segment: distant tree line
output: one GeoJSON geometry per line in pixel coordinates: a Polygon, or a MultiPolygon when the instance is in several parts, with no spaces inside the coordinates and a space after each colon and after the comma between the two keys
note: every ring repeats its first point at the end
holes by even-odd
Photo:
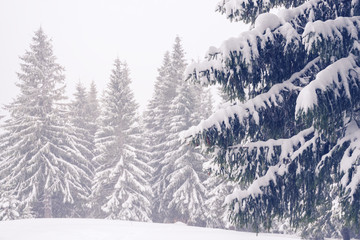
{"type": "Polygon", "coordinates": [[[131,87],[130,71],[125,61],[116,58],[107,87],[100,101],[94,82],[88,89],[79,81],[73,98],[70,102],[64,94],[65,88],[64,68],[58,63],[52,49],[52,44],[41,28],[35,34],[29,49],[22,57],[16,85],[20,89],[20,93],[15,100],[5,107],[9,114],[3,122],[2,126],[0,165],[0,220],[7,220],[25,218],[46,218],[87,217],[142,221],[166,222],[170,223],[179,221],[192,225],[218,227],[225,227],[224,191],[228,191],[229,185],[223,184],[224,180],[210,179],[202,166],[209,158],[179,139],[179,133],[211,115],[213,108],[213,101],[210,91],[183,81],[186,63],[180,37],[176,37],[172,52],[165,53],[162,65],[159,69],[153,95],[144,114],[140,117],[131,87]],[[215,187],[216,191],[208,190],[215,187]]]}

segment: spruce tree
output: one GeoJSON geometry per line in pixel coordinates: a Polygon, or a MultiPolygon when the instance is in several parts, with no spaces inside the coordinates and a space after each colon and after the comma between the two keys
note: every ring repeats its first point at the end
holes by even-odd
{"type": "Polygon", "coordinates": [[[40,28],[35,34],[30,48],[21,59],[21,70],[18,74],[18,81],[17,85],[20,89],[20,93],[13,103],[6,107],[11,114],[5,124],[6,136],[6,147],[0,167],[0,185],[6,189],[5,194],[16,197],[18,201],[24,204],[24,208],[29,209],[38,217],[75,217],[81,214],[75,206],[85,201],[90,191],[89,186],[91,171],[86,160],[79,150],[82,146],[73,135],[67,120],[67,114],[64,102],[64,81],[63,68],[56,62],[56,58],[53,53],[51,42],[40,28]]]}
{"type": "Polygon", "coordinates": [[[240,225],[252,225],[255,230],[271,228],[273,218],[288,218],[293,227],[304,229],[304,234],[318,238],[342,232],[345,240],[351,231],[356,234],[360,231],[359,144],[360,60],[359,25],[360,4],[358,0],[350,1],[345,0],[273,1],[254,1],[224,0],[219,2],[217,9],[231,20],[250,22],[252,27],[249,31],[241,33],[239,37],[226,40],[220,48],[211,47],[208,52],[207,59],[200,63],[195,63],[188,67],[187,78],[205,84],[219,83],[232,99],[237,99],[236,104],[220,110],[210,118],[186,132],[184,136],[192,136],[193,144],[203,146],[217,154],[214,162],[221,175],[238,184],[238,188],[226,198],[231,210],[230,219],[240,225]],[[286,7],[277,14],[268,13],[269,10],[278,6],[286,7]],[[310,229],[312,225],[318,227],[323,226],[323,230],[310,229]],[[341,227],[333,222],[340,218],[341,227]],[[335,226],[329,233],[324,230],[332,228],[327,226],[335,226]]]}
{"type": "Polygon", "coordinates": [[[138,156],[142,153],[135,147],[139,146],[137,115],[137,105],[130,87],[131,82],[127,65],[116,58],[108,86],[103,99],[103,111],[99,120],[100,125],[96,137],[97,154],[95,161],[99,163],[93,187],[93,200],[95,204],[95,217],[103,217],[111,219],[133,220],[140,221],[150,221],[151,211],[151,189],[148,182],[148,178],[151,170],[145,161],[138,156]]]}
{"type": "Polygon", "coordinates": [[[178,88],[178,94],[172,102],[170,113],[171,128],[167,139],[169,148],[162,163],[163,166],[160,173],[164,180],[165,186],[161,201],[166,208],[162,210],[166,213],[166,222],[173,222],[180,221],[191,225],[206,226],[205,215],[206,210],[205,205],[206,188],[203,183],[207,177],[203,171],[202,166],[206,159],[203,155],[193,149],[187,144],[182,144],[179,135],[181,131],[185,130],[194,123],[194,107],[195,97],[192,87],[186,83],[178,88]]]}
{"type": "Polygon", "coordinates": [[[185,60],[184,51],[182,47],[180,38],[176,37],[171,55],[167,53],[165,55],[163,65],[159,70],[159,76],[155,85],[155,92],[145,115],[145,119],[148,135],[150,140],[152,165],[155,169],[153,178],[154,198],[154,202],[153,219],[158,222],[172,222],[181,221],[193,225],[205,225],[204,209],[205,195],[205,188],[203,184],[205,177],[202,170],[202,164],[205,160],[203,156],[186,145],[181,143],[178,134],[199,120],[201,113],[199,107],[201,102],[202,90],[188,85],[182,81],[184,70],[186,65],[185,60]]]}
{"type": "Polygon", "coordinates": [[[79,81],[76,87],[76,91],[74,94],[74,99],[70,106],[70,118],[72,126],[74,131],[74,135],[82,144],[85,148],[79,149],[82,153],[84,157],[88,160],[91,169],[91,162],[94,156],[93,151],[93,140],[94,136],[92,135],[90,121],[91,116],[88,111],[89,109],[89,102],[87,98],[86,88],[79,81]]]}
{"type": "MultiPolygon", "coordinates": [[[[92,116],[90,111],[90,103],[88,100],[86,89],[80,81],[76,86],[76,91],[74,94],[74,99],[70,105],[70,112],[69,116],[70,122],[72,129],[72,134],[74,138],[77,142],[81,143],[78,147],[78,149],[87,161],[87,167],[91,170],[91,174],[88,175],[91,180],[93,179],[95,169],[93,161],[95,148],[94,143],[94,137],[92,121],[92,116]]],[[[87,202],[88,204],[89,199],[88,199],[75,207],[81,210],[81,216],[90,216],[87,202]]],[[[92,181],[90,181],[83,184],[87,184],[87,189],[91,189],[92,181]]]]}
{"type": "Polygon", "coordinates": [[[165,217],[163,209],[165,208],[162,201],[162,196],[165,187],[164,180],[164,176],[160,173],[163,166],[163,159],[168,150],[167,140],[167,135],[170,129],[169,115],[171,103],[175,97],[177,82],[178,80],[171,77],[172,66],[170,53],[166,52],[164,56],[162,65],[158,70],[158,76],[155,83],[153,96],[148,105],[144,115],[145,134],[147,141],[147,145],[151,147],[148,149],[151,166],[154,170],[153,176],[151,180],[154,196],[153,203],[152,220],[156,222],[163,222],[165,217]]]}
{"type": "MultiPolygon", "coordinates": [[[[98,127],[97,120],[99,118],[100,112],[100,108],[97,95],[98,94],[97,89],[97,88],[94,82],[92,82],[90,86],[89,90],[86,95],[87,102],[86,106],[87,110],[86,112],[87,116],[87,125],[90,137],[89,142],[90,140],[91,147],[90,145],[90,149],[94,154],[96,149],[95,144],[95,135],[97,131],[98,127]]],[[[94,166],[95,165],[97,163],[93,162],[94,166]]]]}

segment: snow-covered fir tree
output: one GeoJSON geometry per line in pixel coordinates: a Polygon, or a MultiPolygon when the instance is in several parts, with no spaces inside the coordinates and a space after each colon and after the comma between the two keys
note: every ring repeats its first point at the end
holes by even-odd
{"type": "Polygon", "coordinates": [[[182,143],[178,133],[185,130],[195,123],[193,118],[195,97],[194,92],[190,85],[184,83],[178,90],[178,94],[173,101],[169,115],[171,116],[170,123],[171,128],[167,139],[169,148],[162,162],[163,166],[160,173],[164,180],[165,188],[162,194],[162,199],[163,204],[166,208],[162,210],[166,213],[165,222],[173,222],[180,221],[191,225],[206,226],[205,215],[206,210],[205,205],[205,199],[206,189],[203,183],[206,179],[206,175],[203,170],[202,165],[206,160],[204,156],[187,144],[182,143]]]}
{"type": "Polygon", "coordinates": [[[164,56],[162,65],[158,70],[158,76],[154,88],[154,92],[151,100],[150,100],[144,115],[143,120],[145,128],[145,134],[147,141],[147,145],[150,146],[149,151],[150,163],[154,170],[153,176],[151,180],[154,195],[152,216],[152,220],[156,222],[163,222],[165,217],[164,211],[162,210],[164,207],[161,200],[161,197],[165,187],[163,179],[164,178],[160,173],[162,166],[162,161],[167,151],[168,147],[166,140],[170,128],[169,117],[170,105],[175,96],[176,92],[177,80],[171,77],[171,57],[169,52],[166,52],[164,56]]]}
{"type": "Polygon", "coordinates": [[[203,156],[185,144],[182,144],[178,135],[182,131],[194,124],[194,121],[199,121],[200,111],[196,106],[200,106],[202,91],[183,82],[183,75],[185,67],[184,51],[181,45],[181,41],[178,36],[175,41],[171,55],[168,53],[165,54],[163,64],[159,71],[159,76],[155,85],[155,92],[151,101],[145,114],[145,121],[147,130],[147,134],[151,147],[151,163],[155,170],[153,179],[154,201],[153,220],[159,222],[173,222],[180,221],[194,225],[205,225],[204,206],[205,187],[202,185],[205,178],[202,168],[202,164],[205,160],[203,156]]]}
{"type": "Polygon", "coordinates": [[[11,115],[5,124],[7,146],[3,155],[3,159],[0,165],[0,184],[5,190],[4,195],[13,196],[22,203],[23,207],[32,211],[36,217],[79,217],[80,213],[76,205],[82,203],[90,193],[89,187],[91,171],[88,166],[88,162],[81,153],[82,144],[73,136],[71,127],[66,119],[67,115],[64,99],[64,81],[63,68],[56,62],[56,58],[53,53],[51,42],[41,28],[35,34],[29,50],[21,58],[21,70],[18,74],[18,81],[17,85],[20,89],[20,93],[14,101],[6,107],[11,115]]]}
{"type": "MultiPolygon", "coordinates": [[[[70,112],[69,116],[70,122],[72,129],[72,134],[76,141],[81,143],[81,145],[77,147],[78,149],[87,161],[87,166],[91,171],[91,175],[88,176],[93,180],[95,168],[93,162],[95,148],[94,143],[94,139],[95,133],[92,131],[94,126],[92,122],[92,115],[91,115],[88,96],[85,88],[79,80],[76,86],[76,90],[74,94],[74,99],[70,105],[70,112]]],[[[76,208],[78,208],[81,212],[81,216],[89,216],[88,202],[89,200],[77,204],[76,208]]],[[[91,189],[92,181],[83,184],[88,184],[86,188],[91,189]]]]}
{"type": "Polygon", "coordinates": [[[218,3],[217,10],[232,20],[249,22],[253,24],[249,31],[241,33],[239,37],[226,40],[219,48],[211,47],[204,62],[191,64],[187,70],[187,77],[206,85],[220,83],[231,99],[237,99],[238,103],[220,110],[205,121],[186,132],[183,136],[192,136],[193,143],[215,153],[214,168],[220,170],[220,174],[237,183],[238,188],[226,198],[231,210],[231,220],[240,225],[252,225],[255,230],[271,228],[273,218],[288,218],[292,227],[304,229],[304,235],[318,238],[343,235],[344,239],[348,239],[350,230],[353,234],[360,232],[360,145],[359,141],[360,71],[360,28],[360,2],[356,0],[311,0],[305,1],[223,0],[218,3]],[[280,6],[286,7],[275,14],[267,12],[271,9],[280,6]]]}
{"type": "MultiPolygon", "coordinates": [[[[97,120],[99,118],[100,112],[100,108],[97,95],[98,95],[97,87],[96,86],[94,82],[92,82],[86,96],[87,102],[86,109],[87,107],[87,125],[91,139],[89,139],[89,140],[91,144],[90,150],[94,153],[95,149],[95,135],[97,131],[98,127],[97,120]]],[[[93,162],[94,166],[97,164],[93,162]]]]}
{"type": "Polygon", "coordinates": [[[79,149],[82,153],[84,157],[88,160],[90,169],[92,166],[91,162],[94,156],[93,152],[94,150],[93,143],[94,135],[92,135],[92,127],[90,124],[90,118],[91,116],[88,111],[89,109],[89,104],[86,89],[80,81],[76,86],[76,90],[74,94],[74,99],[70,106],[70,115],[69,113],[71,123],[73,127],[74,132],[74,136],[81,142],[84,147],[85,148],[79,149]]]}
{"type": "Polygon", "coordinates": [[[137,105],[134,99],[133,93],[129,86],[131,82],[127,65],[116,58],[108,86],[103,98],[102,111],[99,122],[100,124],[96,137],[97,156],[94,158],[99,164],[94,183],[92,204],[95,209],[95,217],[103,217],[111,219],[133,220],[140,221],[151,221],[151,190],[148,180],[151,169],[145,161],[139,157],[140,151],[136,148],[139,144],[137,116],[137,105]]]}

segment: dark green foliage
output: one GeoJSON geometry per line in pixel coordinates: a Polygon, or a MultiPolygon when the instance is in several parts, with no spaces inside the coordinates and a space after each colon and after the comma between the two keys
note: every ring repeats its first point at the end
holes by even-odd
{"type": "Polygon", "coordinates": [[[238,184],[240,189],[227,197],[227,202],[231,208],[230,219],[240,225],[250,225],[257,231],[271,228],[273,219],[290,219],[290,223],[294,228],[303,230],[303,236],[316,238],[329,237],[339,237],[344,226],[353,234],[360,231],[359,225],[360,157],[359,125],[360,83],[360,30],[359,1],[328,0],[288,1],[248,1],[225,0],[219,3],[218,10],[233,20],[240,20],[253,23],[251,31],[244,32],[237,38],[226,40],[219,49],[211,48],[206,60],[202,63],[195,63],[187,69],[188,79],[205,84],[221,84],[223,89],[237,103],[221,110],[202,124],[189,130],[187,134],[195,145],[205,146],[204,150],[212,151],[216,156],[212,170],[238,184]],[[286,6],[277,16],[266,12],[277,6],[286,6]]]}

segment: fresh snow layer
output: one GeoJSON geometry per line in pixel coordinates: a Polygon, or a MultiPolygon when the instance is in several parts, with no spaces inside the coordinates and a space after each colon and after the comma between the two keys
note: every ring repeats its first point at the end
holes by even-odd
{"type": "Polygon", "coordinates": [[[141,240],[145,239],[150,240],[197,240],[201,239],[212,240],[217,240],[221,239],[234,240],[244,239],[249,240],[272,240],[299,239],[299,237],[287,235],[275,234],[259,234],[216,229],[193,227],[187,226],[183,223],[167,224],[146,223],[114,220],[76,219],[28,219],[26,220],[4,221],[0,222],[0,240],[7,240],[64,240],[141,240]]]}
{"type": "Polygon", "coordinates": [[[281,25],[281,21],[279,17],[276,15],[272,13],[263,13],[258,16],[255,22],[255,28],[261,32],[263,32],[267,29],[273,30],[281,25]]]}

